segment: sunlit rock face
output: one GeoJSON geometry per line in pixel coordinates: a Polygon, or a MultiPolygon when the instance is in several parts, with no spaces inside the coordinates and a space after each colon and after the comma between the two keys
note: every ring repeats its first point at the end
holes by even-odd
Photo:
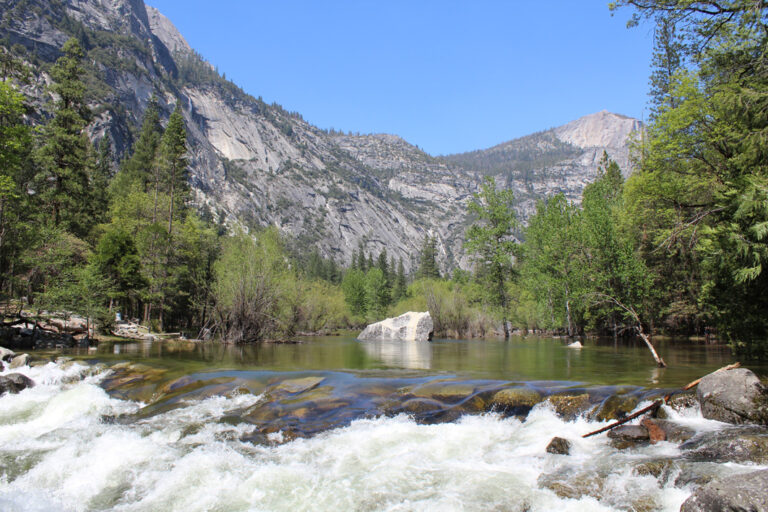
{"type": "MultiPolygon", "coordinates": [[[[355,135],[324,131],[304,121],[301,116],[253,97],[219,76],[209,64],[199,58],[175,26],[156,9],[144,5],[140,0],[70,0],[64,2],[0,0],[5,22],[0,28],[0,38],[20,45],[43,62],[52,63],[60,54],[60,47],[72,34],[72,26],[80,27],[103,46],[89,53],[98,90],[93,99],[95,117],[88,130],[94,141],[106,136],[112,140],[117,162],[129,153],[147,105],[154,95],[166,119],[178,102],[182,107],[188,131],[190,180],[197,205],[215,221],[252,228],[273,224],[302,247],[312,247],[346,265],[361,243],[365,252],[375,256],[385,249],[389,256],[402,260],[408,273],[417,265],[418,253],[425,236],[437,237],[437,260],[444,274],[456,267],[470,268],[473,262],[463,247],[465,231],[470,222],[465,208],[486,174],[496,176],[498,184],[515,191],[518,213],[524,223],[534,210],[536,200],[560,192],[578,202],[585,185],[594,179],[603,150],[618,162],[626,175],[631,171],[627,138],[641,126],[637,120],[606,112],[593,114],[551,130],[516,139],[485,150],[444,157],[431,156],[398,136],[383,134],[355,135]]],[[[42,120],[51,98],[46,88],[51,79],[36,59],[27,58],[35,70],[32,83],[23,88],[36,110],[35,119],[42,120]]]]}

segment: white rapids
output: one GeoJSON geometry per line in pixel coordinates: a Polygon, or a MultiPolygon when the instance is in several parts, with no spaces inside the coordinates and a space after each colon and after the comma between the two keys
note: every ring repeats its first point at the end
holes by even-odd
{"type": "MultiPolygon", "coordinates": [[[[344,428],[334,429],[311,438],[282,443],[280,433],[270,435],[274,444],[260,445],[240,440],[254,429],[253,425],[216,421],[222,416],[263,399],[255,395],[217,396],[188,403],[183,407],[124,425],[104,418],[134,412],[144,404],[111,398],[98,384],[109,372],[76,363],[63,369],[52,362],[44,366],[18,369],[38,384],[15,395],[0,396],[0,510],[7,511],[306,511],[580,511],[647,510],[676,511],[692,490],[659,483],[654,477],[634,475],[631,465],[641,459],[677,456],[678,447],[666,442],[636,450],[613,450],[604,435],[582,440],[581,435],[601,425],[581,419],[566,423],[545,406],[537,406],[525,421],[494,415],[465,416],[459,422],[422,426],[406,416],[359,420],[344,428]],[[599,500],[594,497],[563,498],[538,483],[542,475],[571,470],[581,473],[607,473],[599,500]],[[571,456],[547,454],[545,448],[553,436],[566,437],[574,442],[571,456]]],[[[692,414],[682,419],[697,430],[716,429],[719,424],[692,414]]],[[[746,471],[755,467],[728,465],[727,472],[746,471]]]]}

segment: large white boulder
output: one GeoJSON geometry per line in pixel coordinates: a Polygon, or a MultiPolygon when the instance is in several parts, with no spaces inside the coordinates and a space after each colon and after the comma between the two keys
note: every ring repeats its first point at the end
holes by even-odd
{"type": "Polygon", "coordinates": [[[433,330],[433,322],[429,312],[408,312],[400,316],[393,318],[389,318],[369,325],[362,331],[358,337],[359,340],[386,340],[409,341],[427,341],[431,339],[433,330]]]}

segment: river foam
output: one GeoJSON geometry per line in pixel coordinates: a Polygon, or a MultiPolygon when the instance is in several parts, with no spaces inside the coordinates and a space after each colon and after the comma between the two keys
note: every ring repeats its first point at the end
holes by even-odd
{"type": "MultiPolygon", "coordinates": [[[[463,511],[550,511],[677,510],[691,491],[632,471],[638,461],[678,456],[677,446],[664,442],[637,450],[619,451],[611,447],[604,436],[583,439],[579,436],[601,425],[587,420],[563,421],[546,404],[535,407],[524,421],[493,414],[465,416],[455,422],[430,425],[419,424],[406,415],[360,419],[345,427],[282,443],[281,433],[270,434],[268,443],[256,444],[244,440],[254,431],[254,425],[232,421],[232,414],[260,401],[263,395],[237,394],[193,400],[169,411],[125,423],[118,419],[139,410],[143,404],[111,397],[98,385],[110,372],[74,362],[67,367],[53,364],[20,370],[38,383],[36,387],[0,398],[0,511],[75,511],[98,510],[135,511],[347,511],[414,511],[418,510],[463,511]],[[543,481],[583,482],[600,474],[599,486],[565,498],[556,485],[542,485],[543,481]],[[553,435],[573,440],[571,456],[547,454],[545,449],[553,435]]],[[[716,424],[693,414],[687,421],[699,429],[717,428],[716,424]]]]}

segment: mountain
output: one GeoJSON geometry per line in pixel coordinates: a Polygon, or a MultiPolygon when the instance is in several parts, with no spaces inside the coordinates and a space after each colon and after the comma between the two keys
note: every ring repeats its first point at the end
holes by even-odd
{"type": "Polygon", "coordinates": [[[643,125],[639,120],[605,111],[601,111],[581,118],[561,126],[502,143],[487,149],[446,156],[444,160],[465,169],[496,176],[497,183],[514,190],[518,203],[518,212],[524,220],[535,211],[535,203],[540,198],[562,192],[569,200],[579,203],[584,187],[595,178],[600,160],[604,152],[617,162],[626,177],[632,172],[629,144],[633,133],[640,133],[643,125]]]}
{"type": "Polygon", "coordinates": [[[190,179],[198,207],[219,222],[250,227],[276,225],[299,247],[318,247],[322,253],[345,265],[360,242],[374,256],[385,248],[390,255],[403,258],[407,270],[412,268],[425,235],[437,236],[440,263],[444,270],[471,263],[461,247],[467,224],[466,205],[485,174],[496,175],[503,184],[514,189],[520,201],[519,212],[526,219],[536,199],[561,190],[577,201],[585,184],[594,177],[600,155],[604,149],[628,170],[626,136],[640,122],[603,111],[557,128],[504,143],[489,149],[445,157],[433,157],[395,135],[347,135],[320,129],[304,121],[300,115],[248,95],[223,77],[193,50],[171,22],[158,11],[137,0],[0,0],[0,36],[3,46],[34,69],[34,78],[23,90],[32,100],[35,120],[44,118],[50,101],[48,68],[59,57],[61,45],[72,35],[78,38],[87,52],[86,79],[95,116],[88,130],[92,139],[111,138],[118,159],[129,153],[149,100],[155,95],[166,119],[178,101],[182,105],[188,132],[190,179]]]}

